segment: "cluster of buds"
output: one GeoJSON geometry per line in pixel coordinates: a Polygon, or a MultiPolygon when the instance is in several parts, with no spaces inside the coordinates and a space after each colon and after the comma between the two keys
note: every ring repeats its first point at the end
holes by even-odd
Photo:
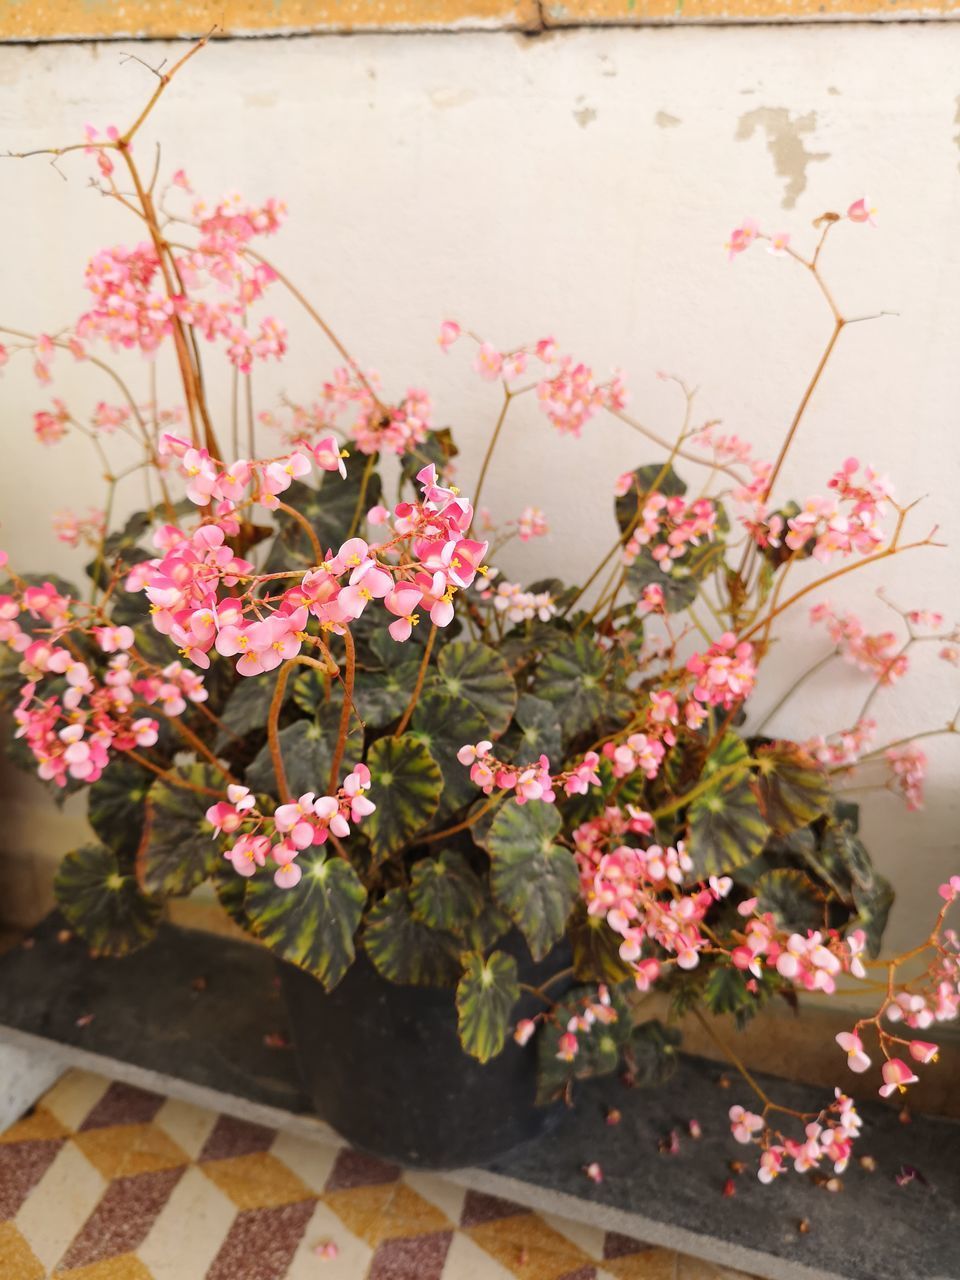
{"type": "Polygon", "coordinates": [[[515,624],[536,620],[547,622],[557,614],[555,599],[547,592],[536,593],[524,590],[520,584],[501,581],[494,587],[491,582],[487,581],[482,584],[479,594],[480,599],[491,605],[495,611],[509,622],[515,624]]]}
{"type": "Polygon", "coordinates": [[[694,676],[693,697],[706,706],[718,706],[728,709],[735,707],[749,696],[755,684],[757,668],[753,657],[753,647],[748,641],[740,641],[728,631],[710,645],[706,653],[691,655],[686,664],[686,670],[694,676]]]}
{"type": "Polygon", "coordinates": [[[852,1099],[837,1089],[834,1102],[818,1116],[805,1124],[803,1141],[770,1131],[764,1116],[752,1112],[739,1105],[731,1106],[729,1113],[731,1131],[735,1140],[744,1145],[758,1144],[761,1149],[757,1178],[766,1185],[775,1180],[791,1162],[795,1171],[802,1173],[822,1167],[824,1163],[832,1165],[834,1174],[842,1174],[848,1166],[854,1141],[859,1138],[862,1122],[852,1099]]]}
{"type": "Polygon", "coordinates": [[[533,800],[551,803],[556,801],[558,788],[566,795],[585,794],[590,786],[598,786],[602,783],[597,770],[600,760],[596,753],[588,752],[577,767],[552,775],[549,758],[542,754],[534,764],[518,765],[502,761],[492,754],[492,743],[487,739],[474,744],[466,744],[457,751],[458,762],[470,769],[470,779],[488,796],[495,790],[513,792],[516,802],[521,805],[533,800]]]}
{"type": "MultiPolygon", "coordinates": [[[[618,1014],[612,1003],[609,991],[605,984],[599,984],[596,999],[584,996],[580,1009],[570,1015],[559,1038],[556,1057],[561,1061],[574,1062],[580,1050],[578,1036],[592,1032],[599,1025],[609,1025],[618,1021],[618,1014]]],[[[516,1024],[513,1035],[515,1042],[522,1046],[528,1043],[537,1029],[538,1019],[548,1015],[540,1015],[533,1019],[523,1019],[516,1024]]]]}
{"type": "MultiPolygon", "coordinates": [[[[632,564],[643,549],[647,549],[666,574],[671,572],[675,562],[683,558],[693,548],[714,537],[717,529],[717,505],[705,497],[690,504],[681,496],[669,497],[657,490],[646,495],[629,538],[623,547],[622,556],[625,564],[632,564]]],[[[631,471],[620,477],[615,487],[616,496],[624,496],[637,486],[637,479],[631,471]]]]}

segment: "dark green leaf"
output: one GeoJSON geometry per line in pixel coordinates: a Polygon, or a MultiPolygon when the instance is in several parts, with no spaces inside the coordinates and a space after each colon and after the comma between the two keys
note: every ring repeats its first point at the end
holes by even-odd
{"type": "Polygon", "coordinates": [[[584,908],[576,910],[569,929],[573,948],[574,970],[577,981],[590,982],[620,983],[631,976],[631,969],[620,959],[619,950],[621,939],[607,924],[603,916],[588,914],[584,908]]]}
{"type": "Polygon", "coordinates": [[[759,762],[757,785],[761,811],[767,823],[775,833],[785,835],[798,828],[806,827],[822,815],[831,806],[832,796],[828,778],[822,767],[797,744],[790,742],[778,742],[757,748],[756,755],[759,762]]]}
{"type": "Polygon", "coordinates": [[[523,934],[535,959],[543,959],[561,936],[578,895],[579,881],[576,865],[571,852],[554,842],[561,826],[561,819],[554,806],[536,801],[521,806],[512,801],[502,807],[491,825],[485,841],[491,856],[491,881],[495,897],[523,934]]]}
{"type": "Polygon", "coordinates": [[[763,850],[769,830],[761,814],[757,798],[752,787],[746,747],[735,734],[727,734],[704,766],[704,778],[717,773],[717,781],[690,803],[687,813],[689,832],[687,850],[700,877],[719,874],[746,863],[763,850]]]}
{"type": "Polygon", "coordinates": [[[245,909],[253,931],[274,953],[316,976],[328,991],[336,986],[355,958],[354,936],[362,915],[366,892],[351,865],[344,859],[326,856],[322,847],[314,846],[300,853],[298,861],[303,876],[295,888],[279,889],[269,874],[258,874],[250,879],[246,890],[245,909]]]}
{"type": "Polygon", "coordinates": [[[894,891],[890,882],[877,873],[869,885],[863,886],[855,882],[853,888],[853,894],[857,915],[851,927],[864,929],[867,937],[867,953],[872,958],[876,958],[880,952],[883,936],[891,908],[895,899],[894,891]]]}
{"type": "Polygon", "coordinates": [[[591,983],[574,988],[557,1003],[550,1018],[543,1026],[537,1039],[538,1063],[537,1102],[542,1105],[565,1095],[570,1084],[574,1081],[610,1074],[618,1068],[623,1048],[630,1035],[631,1023],[628,1009],[621,993],[615,988],[610,990],[612,1022],[596,1021],[589,1030],[577,1032],[578,1051],[571,1062],[558,1057],[559,1041],[572,1017],[582,1014],[587,1006],[599,1004],[599,988],[591,983]]]}
{"type": "Polygon", "coordinates": [[[658,1020],[652,1019],[633,1027],[629,1042],[624,1052],[631,1085],[635,1087],[657,1087],[665,1083],[675,1072],[679,1063],[678,1050],[681,1040],[681,1033],[677,1029],[665,1025],[658,1020]]]}
{"type": "Polygon", "coordinates": [[[550,702],[557,708],[564,734],[569,738],[588,729],[600,719],[605,709],[604,675],[606,663],[592,632],[563,636],[546,656],[537,673],[534,690],[537,696],[550,702]]]}
{"type": "Polygon", "coordinates": [[[626,576],[626,587],[634,597],[640,597],[647,586],[653,584],[659,586],[663,593],[665,611],[669,613],[679,613],[694,603],[700,589],[700,580],[697,576],[685,575],[677,571],[666,574],[648,550],[644,547],[627,569],[626,576]]]}
{"type": "Polygon", "coordinates": [[[416,682],[420,665],[419,660],[403,657],[401,651],[387,670],[363,673],[356,686],[354,697],[359,713],[369,729],[380,729],[401,716],[410,701],[416,682]]]}
{"type": "MultiPolygon", "coordinates": [[[[310,791],[323,795],[327,790],[339,726],[342,698],[334,696],[322,710],[318,721],[304,719],[295,721],[279,732],[278,737],[289,789],[294,797],[310,791]]],[[[276,782],[268,742],[247,768],[245,778],[247,785],[255,792],[277,796],[276,782]]],[[[355,713],[353,712],[343,757],[344,773],[361,758],[363,747],[363,732],[355,713]]]]}
{"type": "Polygon", "coordinates": [[[480,914],[458,931],[457,937],[463,939],[466,949],[484,953],[513,928],[512,922],[493,900],[489,887],[486,883],[483,887],[484,901],[480,914]]]}
{"type": "Polygon", "coordinates": [[[438,811],[442,815],[449,814],[469,803],[478,796],[478,787],[471,781],[469,770],[458,761],[457,752],[465,743],[475,743],[485,737],[487,725],[474,704],[439,687],[432,687],[420,694],[411,724],[411,734],[424,742],[434,760],[439,764],[443,779],[443,790],[438,811]]]}
{"type": "Polygon", "coordinates": [[[146,815],[146,798],[154,779],[145,769],[124,759],[116,759],[88,790],[88,821],[100,840],[122,858],[132,857],[138,849],[143,833],[146,815]]]}
{"type": "Polygon", "coordinates": [[[459,1036],[464,1050],[483,1064],[498,1055],[504,1047],[512,1010],[521,995],[517,979],[517,964],[515,958],[496,950],[485,960],[482,955],[474,953],[463,955],[464,972],[456,991],[459,1036]]]}
{"type": "Polygon", "coordinates": [[[541,754],[545,754],[552,760],[556,760],[562,753],[562,735],[559,712],[555,704],[545,699],[524,693],[518,699],[514,722],[498,746],[499,757],[522,764],[531,763],[538,760],[541,754]]]}
{"type": "Polygon", "coordinates": [[[417,919],[412,913],[406,891],[394,888],[368,913],[363,932],[363,945],[374,966],[383,977],[396,984],[435,986],[455,986],[459,973],[459,945],[452,934],[431,928],[417,919]]]}
{"type": "MultiPolygon", "coordinates": [[[[336,548],[346,539],[355,514],[359,507],[361,519],[367,510],[379,502],[381,491],[380,477],[376,471],[368,476],[365,492],[361,493],[366,460],[357,458],[349,462],[347,478],[343,479],[338,473],[326,473],[317,489],[300,481],[294,481],[283,495],[283,501],[304,516],[314,528],[322,549],[336,548]]],[[[299,522],[280,511],[276,513],[278,532],[264,569],[269,572],[312,566],[316,558],[309,539],[299,522]]]]}
{"type": "Polygon", "coordinates": [[[415,862],[411,870],[410,904],[415,917],[430,927],[459,933],[478,917],[484,905],[484,890],[479,880],[461,854],[446,849],[437,857],[428,857],[415,862]]]}
{"type": "Polygon", "coordinates": [[[440,768],[423,742],[409,733],[396,737],[386,737],[373,742],[367,762],[371,775],[370,797],[378,807],[364,822],[364,829],[376,857],[383,858],[398,850],[427,825],[437,810],[443,785],[440,768]]]}
{"type": "Polygon", "coordinates": [[[506,662],[496,650],[487,645],[475,641],[457,640],[447,645],[441,650],[437,662],[437,672],[432,683],[472,704],[481,717],[484,725],[484,736],[495,740],[507,729],[517,705],[517,692],[515,683],[506,662]]]}
{"type": "MultiPolygon", "coordinates": [[[[186,895],[217,871],[221,863],[221,854],[211,826],[205,816],[206,811],[215,801],[213,797],[157,780],[150,789],[147,799],[147,833],[138,868],[141,883],[147,892],[175,896],[186,895]]],[[[226,785],[219,771],[208,765],[192,764],[176,768],[173,772],[195,785],[225,792],[226,785]]]]}
{"type": "Polygon", "coordinates": [[[765,873],[757,878],[754,887],[754,892],[758,899],[758,909],[762,912],[772,912],[783,927],[790,931],[804,933],[822,926],[824,921],[824,908],[822,896],[813,882],[803,871],[786,868],[779,868],[765,873]]]}
{"type": "MultiPolygon", "coordinates": [[[[223,723],[232,734],[241,738],[255,730],[264,731],[276,681],[265,678],[241,678],[229,695],[220,716],[223,723]]],[[[231,734],[221,731],[216,744],[216,750],[222,750],[232,741],[231,734]]],[[[285,692],[285,701],[290,695],[289,684],[285,692]]]]}
{"type": "Polygon", "coordinates": [[[622,532],[633,526],[639,511],[649,494],[655,490],[669,497],[682,495],[686,493],[687,486],[668,463],[663,464],[647,464],[637,468],[632,472],[633,483],[628,491],[616,498],[615,511],[617,522],[622,532]]]}
{"type": "Polygon", "coordinates": [[[66,855],[56,876],[54,890],[58,905],[70,925],[96,954],[108,956],[123,956],[144,946],[154,937],[161,912],[160,903],[142,893],[133,875],[122,873],[115,853],[101,845],[90,844],[82,847],[66,855]]]}

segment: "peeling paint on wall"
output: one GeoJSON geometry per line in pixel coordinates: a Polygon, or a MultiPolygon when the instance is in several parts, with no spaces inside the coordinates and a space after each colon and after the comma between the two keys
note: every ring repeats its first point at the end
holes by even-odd
{"type": "Polygon", "coordinates": [[[792,115],[787,108],[760,107],[746,113],[740,117],[735,135],[737,141],[749,140],[759,129],[765,133],[767,149],[773,157],[776,174],[786,180],[782,208],[792,209],[807,186],[807,168],[810,163],[828,159],[830,152],[808,152],[802,136],[814,133],[817,123],[816,112],[811,111],[803,115],[792,115]]]}
{"type": "MultiPolygon", "coordinates": [[[[572,112],[573,116],[577,123],[582,128],[586,128],[597,119],[597,110],[593,107],[585,104],[577,107],[572,112]]],[[[584,103],[584,99],[581,97],[577,99],[577,103],[584,103]]]]}
{"type": "Polygon", "coordinates": [[[681,125],[683,120],[663,110],[659,110],[654,117],[654,121],[657,126],[661,128],[673,128],[681,125]]]}

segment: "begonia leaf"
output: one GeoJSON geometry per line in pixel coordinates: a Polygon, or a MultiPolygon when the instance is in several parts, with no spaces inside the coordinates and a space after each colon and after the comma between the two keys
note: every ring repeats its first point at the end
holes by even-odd
{"type": "Polygon", "coordinates": [[[486,959],[476,952],[463,955],[464,972],[456,990],[456,1002],[460,1041],[465,1051],[483,1064],[501,1052],[505,1044],[512,1011],[520,996],[516,960],[502,951],[494,951],[486,959]]]}

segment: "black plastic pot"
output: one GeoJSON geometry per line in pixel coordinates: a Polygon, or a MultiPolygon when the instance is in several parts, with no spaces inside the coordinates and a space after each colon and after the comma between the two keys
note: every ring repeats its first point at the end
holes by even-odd
{"type": "MultiPolygon", "coordinates": [[[[394,985],[381,977],[362,952],[337,988],[329,994],[306,972],[284,963],[279,966],[303,1083],[319,1114],[349,1143],[371,1154],[409,1166],[436,1169],[463,1167],[488,1160],[539,1134],[562,1114],[562,1106],[535,1106],[536,1045],[520,1048],[511,1039],[501,1054],[483,1066],[463,1052],[458,1039],[453,989],[394,985]]],[[[563,943],[540,964],[534,964],[520,935],[511,934],[497,945],[517,958],[520,982],[535,986],[569,965],[569,951],[563,943]]],[[[526,994],[517,1008],[517,1018],[531,1016],[544,1007],[536,997],[526,994]]],[[[563,986],[557,982],[550,994],[562,994],[563,986]]]]}

